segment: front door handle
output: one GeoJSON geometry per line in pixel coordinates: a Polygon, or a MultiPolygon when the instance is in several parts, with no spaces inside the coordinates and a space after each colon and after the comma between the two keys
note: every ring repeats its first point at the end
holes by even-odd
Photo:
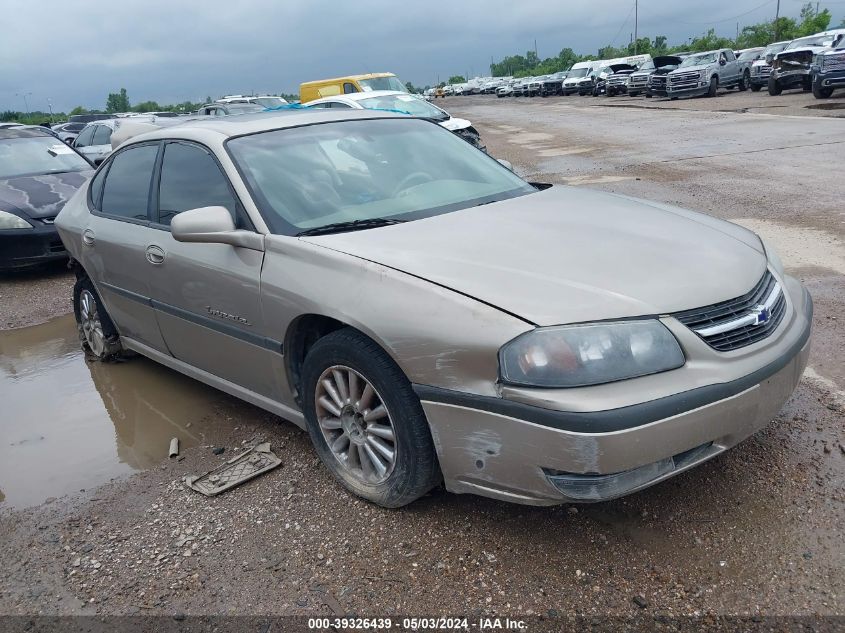
{"type": "Polygon", "coordinates": [[[163,249],[155,245],[151,245],[146,248],[146,258],[148,262],[155,265],[159,265],[163,263],[165,259],[165,253],[163,249]]]}
{"type": "Polygon", "coordinates": [[[95,243],[95,236],[94,232],[90,229],[85,229],[82,234],[82,240],[84,245],[89,246],[93,246],[95,243]]]}

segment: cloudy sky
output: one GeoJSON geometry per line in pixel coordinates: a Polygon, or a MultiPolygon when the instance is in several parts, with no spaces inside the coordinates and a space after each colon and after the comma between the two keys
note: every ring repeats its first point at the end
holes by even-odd
{"type": "MultiPolygon", "coordinates": [[[[77,105],[103,109],[107,94],[125,86],[132,104],[148,99],[168,103],[246,92],[297,92],[300,81],[368,71],[390,71],[417,85],[432,84],[453,74],[488,74],[490,59],[533,48],[535,37],[540,57],[555,55],[564,46],[583,53],[594,52],[602,45],[627,43],[633,30],[633,0],[325,0],[123,0],[115,2],[41,0],[36,9],[30,0],[4,0],[2,36],[0,40],[0,110],[23,110],[25,94],[30,108],[46,110],[49,97],[55,111],[67,111],[77,105]]],[[[735,34],[736,26],[774,18],[776,0],[639,0],[639,32],[641,36],[667,35],[671,42],[679,42],[713,27],[725,35],[735,34]]],[[[801,0],[781,0],[781,14],[798,16],[801,0]]],[[[820,3],[831,8],[837,25],[845,13],[845,2],[820,3]]]]}

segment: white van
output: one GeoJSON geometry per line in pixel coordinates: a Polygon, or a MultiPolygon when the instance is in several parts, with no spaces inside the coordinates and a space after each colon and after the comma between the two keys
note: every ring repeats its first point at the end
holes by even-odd
{"type": "Polygon", "coordinates": [[[562,85],[562,94],[567,95],[579,92],[579,84],[586,79],[587,79],[600,62],[598,61],[587,61],[575,63],[568,72],[567,76],[562,85]]]}

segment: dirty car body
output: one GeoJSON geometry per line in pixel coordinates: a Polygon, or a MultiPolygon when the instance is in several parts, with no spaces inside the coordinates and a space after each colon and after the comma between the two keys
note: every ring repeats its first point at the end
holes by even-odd
{"type": "Polygon", "coordinates": [[[92,167],[82,156],[55,137],[36,127],[0,130],[0,270],[20,269],[67,259],[67,253],[54,225],[55,218],[66,203],[92,173],[92,167]]]}
{"type": "Polygon", "coordinates": [[[447,490],[536,505],[605,500],[641,489],[715,456],[767,425],[790,395],[802,374],[810,346],[811,298],[798,281],[786,275],[776,255],[748,230],[711,217],[660,204],[576,188],[531,185],[432,122],[384,112],[323,110],[198,121],[139,136],[120,146],[56,221],[77,266],[80,283],[114,324],[120,344],[306,427],[323,462],[346,488],[381,505],[403,506],[443,479],[447,490]],[[180,192],[168,169],[192,169],[188,154],[219,170],[218,204],[204,192],[180,192]],[[130,172],[153,196],[132,203],[132,217],[121,217],[111,178],[127,192],[130,172]],[[408,494],[385,494],[382,487],[423,465],[428,469],[408,494]]]}

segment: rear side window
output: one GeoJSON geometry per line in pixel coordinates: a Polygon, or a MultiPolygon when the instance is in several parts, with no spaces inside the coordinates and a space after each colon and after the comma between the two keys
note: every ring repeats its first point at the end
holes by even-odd
{"type": "Polygon", "coordinates": [[[104,125],[96,126],[93,138],[92,145],[106,145],[110,144],[111,132],[112,132],[110,128],[104,125]]]}
{"type": "Polygon", "coordinates": [[[144,145],[122,151],[112,159],[104,185],[102,198],[101,211],[106,214],[123,218],[139,220],[148,220],[147,210],[150,185],[159,145],[144,145]]]}
{"type": "Polygon", "coordinates": [[[75,142],[75,147],[85,147],[91,145],[93,137],[94,131],[95,126],[87,127],[80,133],[75,142]]]}
{"type": "Polygon", "coordinates": [[[99,210],[101,207],[101,199],[105,177],[108,170],[109,169],[105,168],[99,171],[94,177],[90,186],[91,200],[94,207],[99,210]]]}
{"type": "Polygon", "coordinates": [[[350,83],[346,82],[348,83],[344,83],[343,88],[344,94],[356,93],[358,91],[354,84],[350,83]]]}
{"type": "Polygon", "coordinates": [[[229,187],[228,180],[210,154],[205,150],[197,146],[178,143],[170,143],[166,145],[162,163],[159,190],[158,223],[168,226],[174,216],[186,210],[210,206],[221,206],[227,208],[237,224],[236,201],[229,187]]]}

